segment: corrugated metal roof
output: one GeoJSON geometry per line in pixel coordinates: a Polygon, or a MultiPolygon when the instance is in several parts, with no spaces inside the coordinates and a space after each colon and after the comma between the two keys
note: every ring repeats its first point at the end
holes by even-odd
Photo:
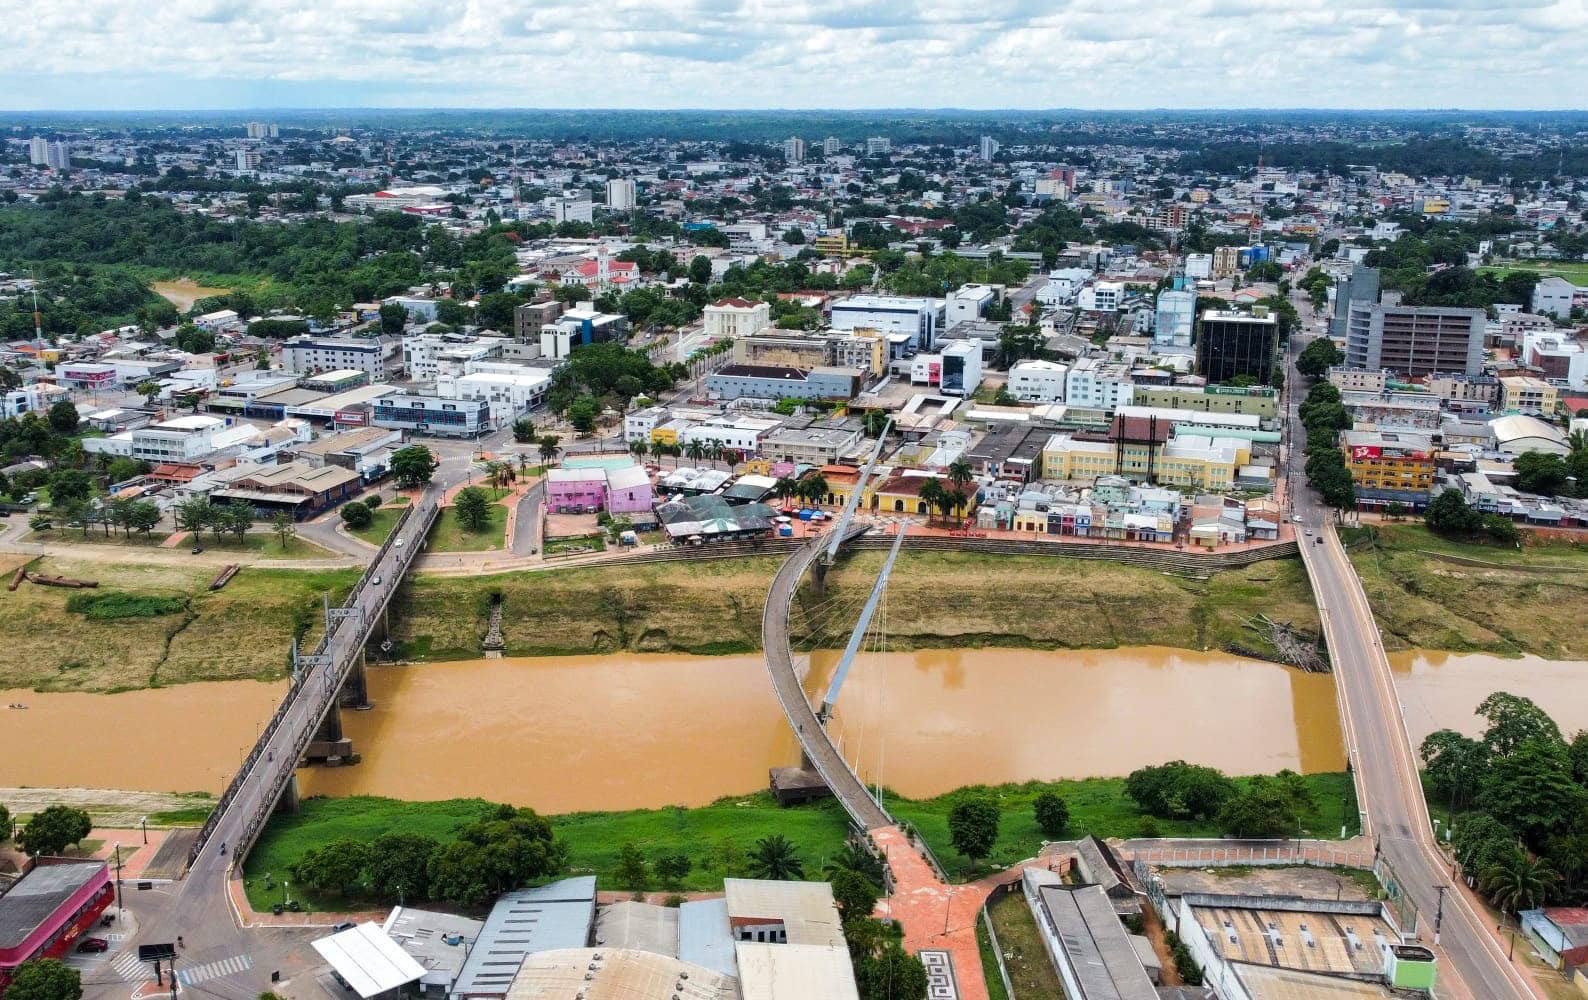
{"type": "Polygon", "coordinates": [[[859,995],[854,980],[851,960],[845,945],[781,944],[739,942],[736,951],[742,1000],[858,1000],[859,995]]]}
{"type": "Polygon", "coordinates": [[[726,898],[686,901],[679,907],[678,942],[678,957],[682,960],[732,976],[738,976],[734,942],[729,922],[726,898]]]}
{"type": "Polygon", "coordinates": [[[583,875],[535,888],[517,890],[498,899],[457,978],[453,996],[504,996],[526,956],[546,951],[582,947],[588,943],[595,907],[595,877],[583,875]]]}
{"type": "Polygon", "coordinates": [[[418,980],[424,976],[425,969],[376,924],[368,922],[312,942],[313,948],[346,980],[348,985],[363,998],[369,998],[418,980]]]}

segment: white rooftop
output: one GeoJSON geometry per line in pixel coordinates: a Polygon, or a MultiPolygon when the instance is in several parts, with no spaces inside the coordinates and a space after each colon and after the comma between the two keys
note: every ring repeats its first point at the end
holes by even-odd
{"type": "Polygon", "coordinates": [[[315,949],[361,998],[369,998],[415,981],[424,976],[425,970],[379,926],[371,922],[366,922],[311,943],[315,949]]]}

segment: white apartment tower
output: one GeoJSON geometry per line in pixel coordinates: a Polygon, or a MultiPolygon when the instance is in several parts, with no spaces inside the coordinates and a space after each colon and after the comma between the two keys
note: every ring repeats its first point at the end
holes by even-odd
{"type": "Polygon", "coordinates": [[[636,200],[636,184],[632,178],[616,178],[606,182],[607,208],[612,211],[630,211],[635,208],[636,200]]]}
{"type": "Polygon", "coordinates": [[[985,135],[980,138],[978,150],[979,158],[984,161],[991,161],[1000,149],[1000,144],[990,136],[985,135]]]}
{"type": "Polygon", "coordinates": [[[891,140],[887,137],[869,137],[866,141],[866,153],[869,155],[876,155],[887,154],[891,152],[891,140]]]}
{"type": "Polygon", "coordinates": [[[791,165],[802,163],[806,156],[806,144],[804,140],[798,137],[791,137],[783,142],[784,159],[791,165]]]}

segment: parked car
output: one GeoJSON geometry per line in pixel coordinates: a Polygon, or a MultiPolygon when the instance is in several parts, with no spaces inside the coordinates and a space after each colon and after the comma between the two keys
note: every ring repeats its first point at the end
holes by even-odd
{"type": "Polygon", "coordinates": [[[333,927],[333,933],[340,933],[340,932],[352,929],[355,925],[355,923],[350,921],[344,921],[335,924],[333,927]]]}
{"type": "Polygon", "coordinates": [[[1324,544],[1324,539],[1321,535],[1315,538],[1315,543],[1320,545],[1324,544]]]}
{"type": "Polygon", "coordinates": [[[82,940],[77,946],[76,951],[80,953],[95,953],[108,951],[109,947],[109,943],[106,939],[94,937],[89,937],[82,940]]]}

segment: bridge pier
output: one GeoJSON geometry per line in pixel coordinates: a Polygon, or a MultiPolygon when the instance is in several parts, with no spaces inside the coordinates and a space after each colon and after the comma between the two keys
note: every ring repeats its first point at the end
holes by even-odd
{"type": "Polygon", "coordinates": [[[284,788],[274,810],[279,813],[296,814],[300,812],[301,806],[300,790],[296,773],[294,772],[284,788]]]}
{"type": "Polygon", "coordinates": [[[818,600],[825,599],[825,579],[829,566],[825,560],[818,558],[812,565],[810,571],[813,595],[818,600]]]}
{"type": "Polygon", "coordinates": [[[319,763],[329,766],[336,766],[357,762],[351,740],[345,737],[342,724],[340,699],[334,699],[325,717],[306,746],[303,755],[303,763],[319,763]]]}
{"type": "Polygon", "coordinates": [[[357,661],[351,668],[338,698],[339,706],[352,708],[358,710],[368,710],[373,707],[368,698],[368,693],[366,669],[367,665],[367,647],[361,647],[357,661]]]}

